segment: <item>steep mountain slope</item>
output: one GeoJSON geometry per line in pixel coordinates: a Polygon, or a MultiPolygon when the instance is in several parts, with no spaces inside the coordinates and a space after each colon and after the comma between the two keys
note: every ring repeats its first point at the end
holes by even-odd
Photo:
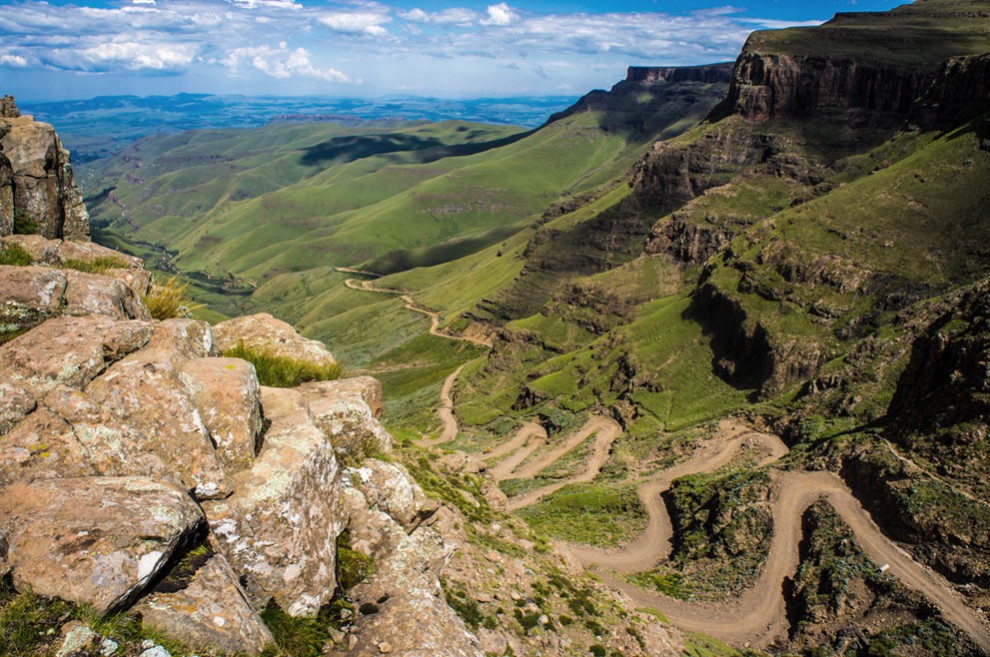
{"type": "MultiPolygon", "coordinates": [[[[412,244],[362,255],[368,275],[322,267],[282,274],[272,261],[238,264],[240,273],[275,272],[251,297],[316,335],[335,336],[335,350],[381,374],[396,435],[410,442],[440,436],[454,470],[481,471],[509,497],[507,505],[549,538],[585,543],[574,556],[640,605],[664,611],[691,630],[703,627],[736,644],[817,654],[985,654],[990,648],[985,608],[990,604],[990,512],[986,504],[987,287],[990,154],[990,56],[990,17],[980,1],[924,0],[883,14],[841,14],[823,27],[754,34],[733,68],[727,96],[701,124],[671,136],[636,111],[642,85],[675,86],[664,72],[630,72],[630,80],[607,94],[592,94],[546,128],[511,145],[466,158],[465,167],[423,183],[456,195],[460,175],[499,196],[500,154],[540,155],[506,183],[507,198],[524,198],[517,217],[478,224],[511,232],[441,234],[444,249],[412,244]],[[615,568],[600,552],[633,549],[641,532],[670,539],[637,573],[615,568]],[[553,149],[585,130],[597,146],[588,168],[553,149]],[[608,150],[618,124],[639,150],[608,150]],[[544,196],[512,196],[534,179],[544,196]],[[439,326],[427,334],[426,314],[439,326]]],[[[405,207],[405,199],[361,217],[378,228],[405,207]]]]}

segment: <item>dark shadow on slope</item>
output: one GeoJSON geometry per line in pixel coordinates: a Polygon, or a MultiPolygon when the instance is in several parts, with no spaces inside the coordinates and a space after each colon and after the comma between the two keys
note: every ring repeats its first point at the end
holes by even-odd
{"type": "Polygon", "coordinates": [[[375,156],[402,153],[407,154],[409,162],[423,164],[450,157],[461,157],[480,153],[512,144],[531,135],[535,131],[529,131],[494,140],[454,144],[447,144],[435,137],[422,137],[399,133],[391,133],[376,135],[336,137],[305,149],[300,161],[303,165],[318,166],[333,163],[341,164],[375,156]]]}
{"type": "Polygon", "coordinates": [[[390,251],[366,263],[364,268],[386,275],[420,267],[428,267],[459,259],[507,239],[519,231],[519,226],[503,226],[493,228],[482,233],[450,240],[438,244],[416,249],[398,249],[390,251]]]}

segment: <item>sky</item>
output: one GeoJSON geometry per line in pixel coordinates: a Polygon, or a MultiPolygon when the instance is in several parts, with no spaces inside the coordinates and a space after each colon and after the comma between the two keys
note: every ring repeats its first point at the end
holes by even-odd
{"type": "Polygon", "coordinates": [[[902,3],[895,0],[744,0],[732,5],[720,0],[597,0],[474,2],[467,0],[397,0],[393,2],[305,0],[0,0],[0,91],[28,101],[86,98],[102,95],[169,95],[181,92],[254,95],[374,97],[394,94],[442,97],[474,97],[580,95],[593,88],[607,88],[623,78],[627,65],[691,65],[734,60],[750,31],[819,24],[838,11],[884,11],[902,3]]]}

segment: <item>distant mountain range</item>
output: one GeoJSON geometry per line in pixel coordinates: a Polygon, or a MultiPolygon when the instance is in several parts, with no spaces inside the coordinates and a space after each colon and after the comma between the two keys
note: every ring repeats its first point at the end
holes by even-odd
{"type": "Polygon", "coordinates": [[[484,123],[510,124],[526,127],[538,127],[551,115],[568,107],[576,100],[575,96],[445,99],[414,97],[353,98],[220,96],[203,94],[181,94],[173,96],[107,96],[84,100],[19,103],[23,111],[57,127],[65,145],[72,151],[74,163],[79,164],[110,155],[137,139],[156,133],[169,133],[197,129],[258,127],[273,122],[330,121],[354,124],[362,121],[396,119],[434,122],[453,119],[484,123]]]}

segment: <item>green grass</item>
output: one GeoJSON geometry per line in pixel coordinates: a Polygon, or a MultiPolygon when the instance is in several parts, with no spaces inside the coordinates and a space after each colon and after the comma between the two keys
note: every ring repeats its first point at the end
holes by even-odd
{"type": "Polygon", "coordinates": [[[235,347],[224,352],[224,357],[239,358],[247,361],[254,365],[260,384],[264,386],[287,388],[295,387],[305,382],[333,380],[339,378],[342,372],[340,364],[320,364],[276,354],[272,352],[247,346],[241,343],[235,347]]]}
{"type": "Polygon", "coordinates": [[[92,259],[76,259],[70,258],[62,261],[62,267],[87,273],[102,274],[114,269],[121,269],[128,268],[128,264],[119,258],[112,256],[102,256],[92,259]]]}
{"type": "Polygon", "coordinates": [[[534,505],[522,509],[518,513],[536,532],[559,539],[599,546],[612,546],[633,539],[646,528],[647,518],[640,502],[634,485],[588,484],[571,484],[534,505]]]}
{"type": "Polygon", "coordinates": [[[3,249],[0,253],[0,265],[25,266],[31,265],[33,261],[31,254],[19,244],[13,243],[2,243],[3,249]]]}

